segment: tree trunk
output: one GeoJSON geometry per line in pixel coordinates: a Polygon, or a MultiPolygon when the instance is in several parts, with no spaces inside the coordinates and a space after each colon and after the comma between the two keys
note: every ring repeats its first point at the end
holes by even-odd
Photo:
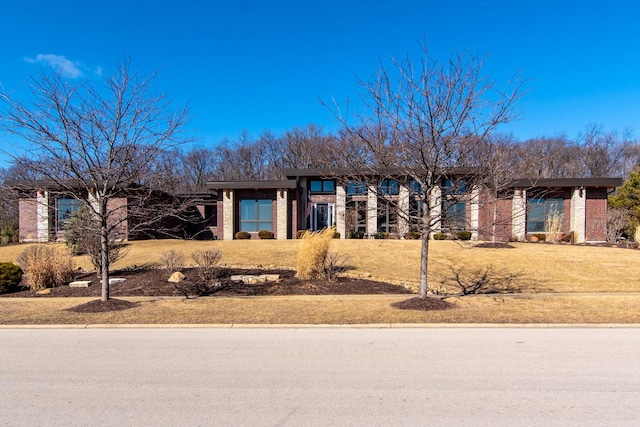
{"type": "Polygon", "coordinates": [[[108,232],[106,218],[106,201],[101,199],[99,208],[100,222],[100,237],[101,275],[101,283],[102,287],[101,300],[106,301],[110,299],[109,290],[109,249],[108,232]]]}
{"type": "Polygon", "coordinates": [[[425,233],[422,237],[421,251],[420,272],[420,279],[419,294],[420,298],[426,298],[428,286],[427,278],[428,268],[428,262],[429,242],[430,238],[429,233],[425,233]]]}

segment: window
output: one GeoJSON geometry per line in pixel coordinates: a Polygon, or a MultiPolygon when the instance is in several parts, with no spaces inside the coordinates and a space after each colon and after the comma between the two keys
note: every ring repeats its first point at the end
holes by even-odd
{"type": "Polygon", "coordinates": [[[71,216],[77,212],[82,204],[81,201],[74,198],[69,197],[57,198],[57,230],[61,232],[64,228],[66,223],[71,217],[71,216]]]}
{"type": "Polygon", "coordinates": [[[377,232],[396,233],[397,231],[398,215],[396,206],[388,201],[379,200],[378,205],[378,219],[377,224],[378,228],[377,232]]]}
{"type": "Polygon", "coordinates": [[[462,195],[466,193],[467,188],[467,184],[466,180],[462,179],[446,179],[444,183],[443,194],[446,195],[462,195]]]}
{"type": "Polygon", "coordinates": [[[345,224],[347,232],[357,231],[356,232],[366,233],[367,219],[367,206],[365,200],[352,200],[347,202],[345,216],[345,224]]]}
{"type": "Polygon", "coordinates": [[[367,187],[365,183],[359,182],[349,182],[347,185],[346,192],[347,196],[367,195],[367,187]]]}
{"type": "Polygon", "coordinates": [[[272,200],[240,200],[240,231],[255,232],[263,230],[273,231],[273,223],[272,200]]]}
{"type": "Polygon", "coordinates": [[[425,213],[425,205],[424,201],[416,198],[411,198],[409,205],[409,219],[411,231],[419,231],[425,224],[422,222],[424,221],[423,217],[425,213]]]}
{"type": "Polygon", "coordinates": [[[332,194],[335,193],[335,180],[310,180],[310,193],[328,193],[332,194]]]}
{"type": "Polygon", "coordinates": [[[409,182],[409,187],[411,194],[416,194],[420,195],[423,194],[423,191],[419,181],[412,179],[409,182]]]}
{"type": "Polygon", "coordinates": [[[534,198],[528,200],[527,219],[527,233],[541,233],[548,232],[547,227],[547,221],[554,215],[563,215],[563,198],[534,198]]]}
{"type": "Polygon", "coordinates": [[[451,202],[445,204],[444,214],[442,220],[442,225],[446,228],[452,230],[466,230],[466,204],[463,202],[451,202]]]}
{"type": "Polygon", "coordinates": [[[398,195],[399,193],[399,186],[398,181],[389,179],[383,179],[380,184],[379,189],[379,193],[382,195],[398,195]]]}

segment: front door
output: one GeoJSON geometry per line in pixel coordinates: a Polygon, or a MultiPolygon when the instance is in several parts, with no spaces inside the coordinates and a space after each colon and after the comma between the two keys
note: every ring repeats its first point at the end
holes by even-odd
{"type": "Polygon", "coordinates": [[[335,203],[313,203],[312,208],[311,227],[312,231],[318,231],[333,226],[334,219],[334,215],[335,203]]]}

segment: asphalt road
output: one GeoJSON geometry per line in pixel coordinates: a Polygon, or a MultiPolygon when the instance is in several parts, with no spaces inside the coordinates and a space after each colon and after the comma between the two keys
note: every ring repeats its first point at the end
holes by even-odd
{"type": "Polygon", "coordinates": [[[207,426],[211,425],[260,426],[407,426],[414,425],[569,426],[640,425],[640,329],[448,328],[394,329],[338,328],[319,329],[0,329],[0,426],[207,426]]]}

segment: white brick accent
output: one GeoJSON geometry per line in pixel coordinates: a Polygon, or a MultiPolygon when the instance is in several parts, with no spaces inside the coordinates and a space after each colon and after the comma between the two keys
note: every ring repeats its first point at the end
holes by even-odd
{"type": "Polygon", "coordinates": [[[401,184],[399,185],[398,206],[398,234],[401,239],[409,230],[409,209],[410,195],[409,188],[405,185],[401,184]]]}
{"type": "Polygon", "coordinates": [[[377,188],[369,186],[367,194],[367,232],[370,238],[372,238],[373,234],[377,232],[378,213],[377,192],[377,188]]]}
{"type": "Polygon", "coordinates": [[[277,191],[276,202],[276,234],[277,240],[286,240],[288,232],[287,233],[288,223],[287,219],[288,217],[288,211],[287,207],[288,203],[288,189],[280,189],[277,191]]]}
{"type": "Polygon", "coordinates": [[[346,238],[346,224],[345,220],[346,210],[346,191],[344,186],[340,185],[336,189],[336,205],[335,203],[336,214],[335,218],[336,224],[336,230],[340,235],[341,240],[346,238]]]}
{"type": "Polygon", "coordinates": [[[586,189],[577,187],[572,189],[570,221],[570,229],[574,234],[575,243],[581,243],[585,242],[586,216],[586,189]]]}
{"type": "Polygon", "coordinates": [[[514,238],[521,241],[525,239],[526,229],[526,190],[520,189],[514,189],[514,192],[512,202],[512,234],[514,238]]]}
{"type": "Polygon", "coordinates": [[[234,195],[233,190],[223,190],[223,240],[234,240],[234,195]]]}
{"type": "Polygon", "coordinates": [[[36,241],[41,242],[46,242],[49,240],[50,230],[49,205],[49,196],[47,191],[42,190],[37,192],[36,198],[37,212],[37,236],[36,241]]]}
{"type": "Polygon", "coordinates": [[[470,225],[472,233],[472,240],[478,240],[479,216],[479,185],[474,185],[471,190],[470,211],[470,225]]]}

